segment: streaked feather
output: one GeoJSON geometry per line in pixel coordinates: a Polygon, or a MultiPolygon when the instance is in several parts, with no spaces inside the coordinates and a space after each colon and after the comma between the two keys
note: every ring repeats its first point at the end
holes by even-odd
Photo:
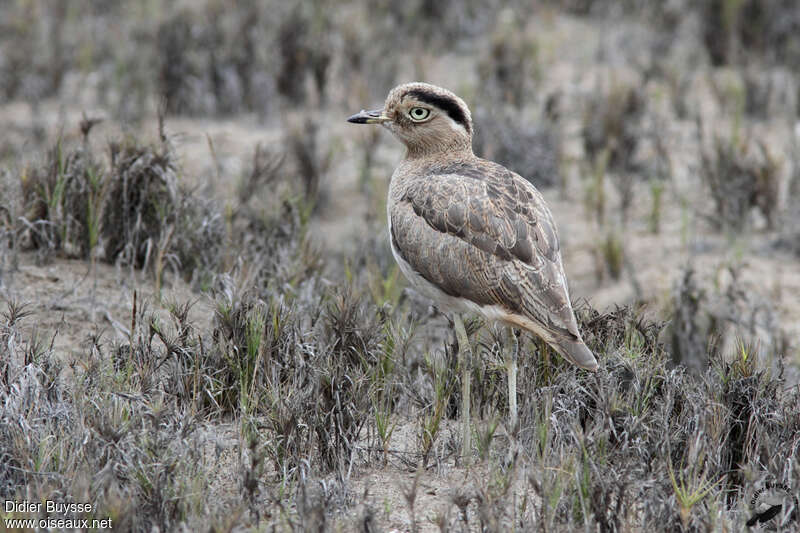
{"type": "Polygon", "coordinates": [[[406,262],[424,278],[450,296],[464,298],[483,306],[496,305],[534,321],[553,333],[554,337],[579,338],[576,321],[570,306],[553,218],[537,189],[518,175],[495,163],[475,158],[474,161],[464,161],[417,171],[425,178],[411,180],[390,211],[393,244],[406,262]]]}

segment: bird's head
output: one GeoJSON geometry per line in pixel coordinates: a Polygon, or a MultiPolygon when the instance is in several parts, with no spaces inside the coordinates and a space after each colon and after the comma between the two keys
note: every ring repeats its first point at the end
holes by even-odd
{"type": "Polygon", "coordinates": [[[470,111],[463,100],[447,89],[420,82],[415,82],[397,86],[389,93],[382,109],[371,111],[362,111],[348,118],[348,122],[363,124],[381,124],[395,134],[408,148],[409,155],[414,156],[428,155],[443,152],[471,150],[472,132],[472,123],[470,111]]]}

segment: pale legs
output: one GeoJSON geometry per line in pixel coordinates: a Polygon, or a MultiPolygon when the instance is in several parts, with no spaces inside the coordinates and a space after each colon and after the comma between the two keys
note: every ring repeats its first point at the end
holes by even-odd
{"type": "Polygon", "coordinates": [[[471,448],[470,404],[471,388],[472,352],[464,325],[461,317],[458,313],[454,313],[454,323],[459,352],[459,357],[462,367],[462,406],[461,410],[462,426],[462,460],[464,465],[470,464],[471,448]]]}
{"type": "MultiPolygon", "coordinates": [[[[472,351],[462,318],[458,313],[454,313],[454,324],[457,341],[462,372],[462,405],[461,409],[462,429],[462,460],[464,465],[469,465],[471,454],[471,422],[470,409],[472,358],[472,351]]],[[[508,374],[508,384],[510,431],[515,433],[518,420],[517,387],[518,357],[519,351],[519,337],[522,333],[515,328],[511,328],[513,340],[513,346],[508,346],[506,354],[506,366],[508,374]]]]}
{"type": "Polygon", "coordinates": [[[515,432],[518,420],[517,393],[517,379],[518,365],[519,343],[520,330],[510,327],[513,339],[513,347],[509,347],[506,356],[506,364],[508,375],[509,416],[510,422],[510,431],[515,432]]]}

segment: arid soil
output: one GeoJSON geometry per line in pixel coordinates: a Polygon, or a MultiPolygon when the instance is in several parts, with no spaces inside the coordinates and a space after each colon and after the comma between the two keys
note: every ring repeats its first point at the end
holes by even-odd
{"type": "MultiPolygon", "coordinates": [[[[536,99],[523,108],[524,123],[544,124],[558,132],[559,180],[540,186],[559,227],[562,253],[573,300],[585,300],[601,312],[630,304],[643,306],[642,316],[654,321],[670,321],[680,304],[677,295],[687,269],[693,269],[702,310],[717,320],[716,343],[720,352],[732,358],[741,342],[756,342],[767,356],[762,366],[773,371],[783,357],[787,390],[800,382],[800,255],[783,245],[786,223],[769,225],[764,215],[753,208],[752,221],[742,231],[720,231],[715,224],[715,207],[702,171],[702,151],[715,135],[728,136],[735,127],[741,137],[765,142],[775,160],[778,189],[775,201],[779,213],[787,213],[797,184],[800,131],[790,118],[768,111],[765,117],[736,127],[726,87],[743,84],[739,70],[705,67],[687,70],[700,44],[692,22],[680,26],[666,63],[683,76],[687,90],[675,95],[666,80],[642,74],[649,29],[639,20],[582,17],[544,9],[520,26],[525,35],[536,36],[536,99]],[[630,157],[636,171],[630,189],[630,206],[623,214],[623,170],[610,168],[597,188],[584,143],[584,127],[591,99],[626,84],[639,88],[646,112],[639,125],[639,141],[630,157]],[[663,143],[670,170],[660,197],[658,231],[653,232],[653,187],[658,161],[657,142],[663,143]],[[548,95],[557,95],[560,118],[550,122],[542,110],[548,95]],[[674,110],[676,98],[692,111],[681,118],[674,110]],[[613,237],[621,248],[607,253],[603,243],[613,237]],[[595,209],[601,195],[604,201],[600,218],[595,209]],[[698,120],[708,133],[700,138],[698,120]]],[[[366,185],[362,173],[363,153],[372,133],[344,122],[350,113],[382,104],[374,87],[359,94],[347,93],[354,83],[334,83],[327,98],[299,108],[284,106],[265,115],[246,111],[222,117],[167,114],[166,131],[178,157],[180,182],[214,199],[224,209],[236,208],[237,177],[246,172],[257,144],[284,151],[286,130],[303,127],[310,116],[319,124],[318,150],[330,159],[319,188],[322,201],[308,224],[311,241],[329,260],[327,282],[340,284],[349,259],[363,242],[382,242],[375,255],[386,253],[386,227],[382,201],[392,171],[404,153],[388,131],[379,131],[366,185]]],[[[183,277],[168,271],[159,289],[150,273],[128,267],[65,257],[61,252],[45,258],[37,250],[3,248],[0,264],[0,307],[11,301],[24,303],[32,314],[21,326],[22,333],[49,345],[65,366],[59,378],[67,388],[78,387],[84,356],[96,340],[108,346],[129,342],[134,298],[169,322],[168,303],[193,302],[189,317],[196,330],[212,332],[216,302],[211,294],[194,289],[183,277]]],[[[477,521],[460,522],[460,511],[476,517],[481,490],[496,473],[486,461],[465,469],[446,450],[458,449],[459,421],[444,419],[437,445],[443,450],[424,468],[418,468],[419,421],[412,408],[396,411],[385,464],[366,428],[359,441],[362,459],[347,471],[347,491],[335,491],[331,486],[342,481],[333,474],[316,480],[307,501],[346,496],[329,520],[345,531],[360,526],[368,515],[385,531],[439,531],[438,523],[478,531],[477,521]]],[[[79,124],[83,115],[105,119],[92,130],[89,143],[100,154],[109,141],[131,134],[157,142],[158,126],[155,111],[135,125],[125,124],[95,96],[92,80],[72,72],[61,95],[30,104],[19,98],[0,103],[1,144],[14,147],[14,158],[5,158],[5,193],[19,194],[15,182],[21,170],[41,164],[46,149],[60,136],[67,142],[80,143],[79,124]]],[[[491,37],[481,36],[487,41],[469,53],[422,51],[416,61],[402,57],[393,81],[419,79],[453,89],[485,117],[494,117],[492,101],[474,64],[489,53],[491,37]]],[[[206,421],[197,439],[207,466],[218,475],[208,481],[217,509],[238,509],[242,496],[237,467],[243,459],[243,435],[235,416],[226,420],[206,421]]],[[[446,319],[425,309],[424,301],[418,308],[430,318],[418,325],[419,346],[429,347],[449,337],[446,319]]],[[[507,496],[518,510],[524,501],[542,502],[526,479],[527,467],[514,472],[507,496]]],[[[508,430],[500,419],[495,439],[508,443],[508,430]]],[[[668,327],[660,339],[669,347],[673,341],[668,327]]],[[[636,523],[637,510],[628,508],[630,523],[636,523]]],[[[271,465],[264,473],[265,480],[277,475],[271,465]]],[[[292,170],[297,163],[288,156],[284,168],[292,170]]]]}

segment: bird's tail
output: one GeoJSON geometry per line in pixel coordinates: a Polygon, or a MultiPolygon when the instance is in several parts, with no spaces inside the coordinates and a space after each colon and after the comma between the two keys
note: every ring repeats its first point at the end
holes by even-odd
{"type": "Polygon", "coordinates": [[[598,362],[593,354],[580,338],[576,340],[568,339],[560,339],[551,343],[558,353],[575,365],[587,370],[594,372],[598,370],[598,362]]]}
{"type": "Polygon", "coordinates": [[[511,325],[527,330],[544,340],[563,357],[576,366],[593,372],[598,370],[598,363],[593,354],[585,344],[578,333],[577,325],[572,317],[572,331],[567,328],[545,328],[539,323],[517,314],[510,314],[501,318],[511,325]]]}

